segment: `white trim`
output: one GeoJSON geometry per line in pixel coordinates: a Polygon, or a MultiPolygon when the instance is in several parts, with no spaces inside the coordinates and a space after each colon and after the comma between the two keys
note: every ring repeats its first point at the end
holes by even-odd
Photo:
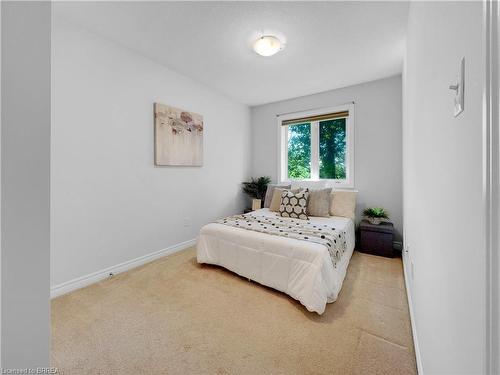
{"type": "Polygon", "coordinates": [[[500,282],[499,278],[500,258],[500,243],[498,228],[500,221],[500,205],[499,176],[500,172],[499,141],[499,134],[498,125],[499,121],[500,77],[499,56],[500,52],[498,45],[500,39],[499,32],[499,10],[498,3],[494,1],[483,1],[483,37],[485,69],[483,89],[483,205],[485,213],[484,220],[484,232],[486,249],[486,293],[485,297],[486,301],[485,332],[486,332],[485,373],[490,374],[500,374],[500,323],[498,319],[500,312],[500,282]]]}
{"type": "Polygon", "coordinates": [[[319,174],[319,159],[320,155],[319,146],[320,136],[319,125],[319,121],[314,121],[310,123],[311,134],[310,138],[310,142],[311,156],[310,154],[311,162],[311,181],[320,181],[319,174]]]}
{"type": "Polygon", "coordinates": [[[50,295],[51,299],[76,290],[108,278],[111,272],[115,275],[145,264],[160,258],[180,251],[195,245],[196,243],[196,239],[192,239],[146,255],[118,264],[84,276],[79,277],[55,286],[51,287],[50,295]]]}
{"type": "Polygon", "coordinates": [[[407,266],[406,262],[407,256],[403,250],[403,254],[402,258],[406,292],[410,315],[410,320],[412,332],[413,341],[417,367],[417,371],[419,375],[423,375],[424,374],[422,362],[419,345],[418,338],[417,330],[415,321],[412,301],[410,288],[409,285],[409,281],[407,273],[407,266]]]}
{"type": "Polygon", "coordinates": [[[346,169],[347,183],[341,185],[341,187],[350,188],[355,188],[355,176],[354,178],[355,165],[354,163],[355,159],[355,107],[354,103],[348,106],[349,110],[349,115],[347,127],[346,132],[347,140],[346,142],[348,146],[347,151],[348,155],[346,159],[346,169]]]}
{"type": "MultiPolygon", "coordinates": [[[[354,178],[355,172],[354,173],[355,122],[355,107],[354,102],[348,103],[333,107],[329,107],[277,115],[277,143],[278,149],[277,174],[279,183],[284,183],[317,182],[339,188],[355,188],[354,178]],[[346,180],[337,180],[319,179],[319,167],[315,157],[319,158],[319,151],[312,141],[311,147],[311,179],[297,180],[290,180],[286,174],[288,169],[288,159],[286,154],[287,150],[287,133],[282,125],[282,121],[303,117],[319,115],[327,113],[339,112],[349,110],[349,115],[346,122],[346,142],[347,146],[346,155],[346,180]]],[[[311,141],[315,138],[319,138],[318,124],[313,122],[311,125],[311,141]]]]}

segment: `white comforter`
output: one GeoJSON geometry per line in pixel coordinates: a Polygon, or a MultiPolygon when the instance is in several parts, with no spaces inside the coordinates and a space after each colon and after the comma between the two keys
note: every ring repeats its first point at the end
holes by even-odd
{"type": "MultiPolygon", "coordinates": [[[[331,217],[327,218],[311,217],[311,222],[321,224],[330,223],[338,229],[344,230],[346,234],[347,248],[335,269],[326,246],[320,244],[232,227],[221,224],[213,223],[206,225],[201,229],[197,244],[197,259],[199,263],[207,263],[222,266],[240,275],[288,294],[301,303],[309,310],[321,314],[325,311],[326,303],[334,302],[338,297],[354,247],[354,224],[351,219],[339,217],[331,217]]],[[[272,216],[277,214],[266,209],[253,212],[260,215],[272,216]]]]}

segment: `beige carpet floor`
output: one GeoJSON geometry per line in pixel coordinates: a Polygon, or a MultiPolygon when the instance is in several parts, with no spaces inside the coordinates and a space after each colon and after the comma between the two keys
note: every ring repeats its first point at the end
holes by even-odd
{"type": "Polygon", "coordinates": [[[284,294],[249,281],[219,267],[197,264],[194,249],[189,249],[56,299],[52,301],[52,364],[63,374],[346,374],[415,374],[416,370],[409,315],[404,286],[401,260],[354,253],[341,294],[336,302],[328,305],[322,316],[309,312],[300,304],[284,294]]]}

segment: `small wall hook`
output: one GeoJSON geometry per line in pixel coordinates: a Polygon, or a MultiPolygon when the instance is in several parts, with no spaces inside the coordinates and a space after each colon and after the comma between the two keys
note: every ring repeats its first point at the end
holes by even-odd
{"type": "Polygon", "coordinates": [[[458,92],[459,88],[459,84],[454,84],[456,85],[450,85],[449,88],[450,90],[454,90],[458,92]]]}

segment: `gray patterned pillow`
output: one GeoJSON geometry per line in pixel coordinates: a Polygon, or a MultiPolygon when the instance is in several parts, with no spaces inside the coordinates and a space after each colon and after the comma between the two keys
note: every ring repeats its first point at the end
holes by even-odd
{"type": "Polygon", "coordinates": [[[279,212],[280,216],[285,217],[295,218],[299,219],[308,220],[307,211],[307,203],[309,195],[308,188],[295,193],[291,191],[283,191],[281,198],[281,202],[279,212]]]}
{"type": "Polygon", "coordinates": [[[324,217],[330,217],[330,210],[331,196],[332,188],[321,189],[313,190],[309,191],[309,196],[307,208],[307,213],[309,216],[324,217]]]}

